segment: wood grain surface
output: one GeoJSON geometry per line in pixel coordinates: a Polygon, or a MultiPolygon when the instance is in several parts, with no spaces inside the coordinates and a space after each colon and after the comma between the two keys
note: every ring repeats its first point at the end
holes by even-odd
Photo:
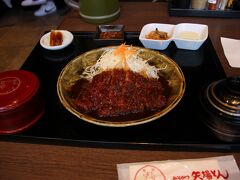
{"type": "Polygon", "coordinates": [[[134,150],[114,149],[92,148],[48,145],[30,144],[7,142],[0,142],[0,179],[24,180],[28,179],[32,179],[36,180],[41,179],[65,179],[74,180],[78,179],[85,180],[91,180],[95,179],[102,180],[112,180],[117,179],[117,170],[116,165],[121,163],[140,162],[154,161],[171,160],[196,158],[213,157],[217,156],[234,155],[239,167],[240,165],[240,153],[228,152],[229,153],[217,152],[195,152],[173,151],[152,151],[134,150]]]}
{"type": "MultiPolygon", "coordinates": [[[[155,150],[157,151],[143,150],[111,149],[79,147],[51,145],[12,142],[4,141],[0,141],[0,179],[7,180],[28,180],[48,179],[89,180],[97,179],[110,180],[117,179],[117,170],[116,165],[120,163],[170,160],[211,157],[229,155],[233,154],[239,167],[240,165],[240,152],[197,152],[171,151],[155,150]]],[[[226,37],[240,39],[240,24],[238,19],[183,17],[169,17],[168,13],[167,4],[162,2],[158,3],[142,2],[121,2],[121,17],[112,23],[114,24],[125,24],[125,31],[140,31],[143,25],[152,22],[173,24],[190,22],[207,24],[209,27],[209,34],[226,73],[229,76],[240,75],[240,70],[237,68],[231,68],[228,63],[224,55],[220,41],[220,37],[226,37]]],[[[95,31],[96,25],[86,23],[81,20],[77,11],[73,9],[65,18],[57,29],[65,29],[71,31],[95,31]]],[[[4,47],[6,51],[10,51],[11,48],[4,47]]],[[[37,41],[39,36],[34,39],[37,41]]],[[[31,49],[28,45],[27,47],[31,49]]],[[[22,50],[24,51],[24,46],[22,50]]]]}

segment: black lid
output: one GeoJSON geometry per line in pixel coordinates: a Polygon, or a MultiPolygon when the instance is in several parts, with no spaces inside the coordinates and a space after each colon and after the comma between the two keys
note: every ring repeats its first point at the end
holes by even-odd
{"type": "Polygon", "coordinates": [[[206,93],[207,99],[212,106],[223,113],[230,116],[239,117],[240,119],[240,77],[232,77],[224,79],[211,83],[208,87],[207,86],[206,93]]]}

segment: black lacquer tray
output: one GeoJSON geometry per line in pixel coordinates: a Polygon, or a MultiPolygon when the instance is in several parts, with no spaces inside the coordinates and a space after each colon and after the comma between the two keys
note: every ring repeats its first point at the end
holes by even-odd
{"type": "MultiPolygon", "coordinates": [[[[160,150],[158,149],[177,150],[203,150],[236,151],[240,150],[240,144],[236,143],[226,143],[216,138],[208,129],[202,121],[206,117],[200,103],[200,93],[205,86],[214,81],[226,77],[211,42],[209,37],[199,50],[194,51],[177,49],[173,41],[166,50],[160,52],[164,53],[176,61],[183,71],[186,79],[186,90],[182,100],[173,110],[163,117],[150,123],[136,126],[120,128],[108,127],[104,127],[91,124],[79,119],[67,111],[61,104],[58,98],[56,88],[57,79],[60,72],[65,65],[76,56],[86,51],[99,47],[94,41],[94,32],[73,32],[74,36],[74,40],[72,44],[63,50],[51,51],[43,49],[38,43],[24,64],[21,69],[27,70],[33,72],[39,77],[41,84],[41,92],[46,104],[46,109],[44,114],[40,120],[33,126],[24,132],[13,135],[1,135],[0,139],[10,141],[51,144],[79,146],[114,148],[143,149],[160,150]]],[[[125,32],[125,43],[137,46],[142,46],[141,42],[138,40],[139,32],[125,32]]]]}

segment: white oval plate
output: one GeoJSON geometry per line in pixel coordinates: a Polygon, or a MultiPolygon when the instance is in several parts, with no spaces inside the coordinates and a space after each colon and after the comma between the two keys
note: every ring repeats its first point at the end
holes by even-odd
{"type": "Polygon", "coordinates": [[[61,32],[63,36],[63,40],[62,45],[56,46],[50,46],[50,33],[52,32],[49,32],[42,36],[40,40],[40,43],[43,48],[50,50],[59,50],[64,48],[68,46],[73,40],[73,34],[71,32],[64,30],[55,30],[61,32]]]}

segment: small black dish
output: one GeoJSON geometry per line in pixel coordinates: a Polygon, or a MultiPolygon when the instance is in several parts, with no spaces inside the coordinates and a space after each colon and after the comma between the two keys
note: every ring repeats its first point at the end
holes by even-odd
{"type": "Polygon", "coordinates": [[[95,45],[101,46],[118,45],[122,44],[124,41],[124,26],[122,25],[98,25],[96,29],[95,37],[94,38],[94,42],[97,44],[95,45]]]}
{"type": "Polygon", "coordinates": [[[74,48],[72,44],[69,45],[69,46],[63,49],[52,51],[53,50],[42,49],[42,55],[46,60],[59,62],[62,61],[67,61],[72,59],[73,57],[74,59],[75,53],[74,48]]]}
{"type": "Polygon", "coordinates": [[[202,105],[205,110],[207,115],[208,115],[204,122],[207,126],[214,134],[218,138],[223,141],[230,142],[240,142],[240,77],[231,77],[216,81],[207,86],[202,93],[201,97],[201,101],[202,105]]]}

